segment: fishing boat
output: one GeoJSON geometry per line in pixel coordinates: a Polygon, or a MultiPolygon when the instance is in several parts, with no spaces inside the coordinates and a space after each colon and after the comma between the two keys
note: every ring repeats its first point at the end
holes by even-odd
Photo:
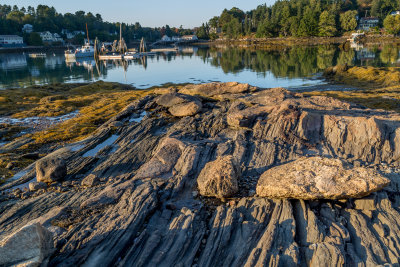
{"type": "Polygon", "coordinates": [[[94,46],[90,45],[90,42],[89,37],[87,24],[86,23],[87,37],[87,41],[85,45],[84,45],[80,48],[76,49],[75,53],[75,57],[78,58],[90,57],[94,57],[95,51],[94,46]]]}

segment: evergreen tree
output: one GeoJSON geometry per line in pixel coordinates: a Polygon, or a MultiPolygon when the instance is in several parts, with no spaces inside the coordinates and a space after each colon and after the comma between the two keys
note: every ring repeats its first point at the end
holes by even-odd
{"type": "Polygon", "coordinates": [[[349,10],[344,13],[340,14],[340,24],[342,29],[346,31],[350,31],[354,30],[357,26],[357,22],[356,18],[357,14],[357,11],[353,10],[349,10]]]}
{"type": "Polygon", "coordinates": [[[327,11],[323,11],[320,16],[319,23],[319,34],[320,36],[329,37],[335,36],[337,32],[335,17],[336,16],[332,13],[327,11]]]}
{"type": "Polygon", "coordinates": [[[388,15],[385,19],[383,23],[385,30],[389,33],[394,34],[398,34],[400,31],[400,15],[392,16],[394,15],[388,15]]]}

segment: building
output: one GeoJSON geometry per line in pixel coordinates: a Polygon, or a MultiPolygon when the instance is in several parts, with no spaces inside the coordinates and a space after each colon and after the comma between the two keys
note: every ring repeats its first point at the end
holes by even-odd
{"type": "Polygon", "coordinates": [[[198,39],[196,35],[184,35],[183,37],[182,35],[182,40],[185,41],[197,41],[198,39]]]}
{"type": "Polygon", "coordinates": [[[365,17],[360,19],[358,28],[359,30],[363,30],[367,31],[371,29],[372,28],[377,27],[379,23],[379,18],[373,17],[365,17]]]}
{"type": "Polygon", "coordinates": [[[182,38],[177,36],[173,36],[172,39],[173,42],[178,42],[182,41],[182,38]]]}
{"type": "Polygon", "coordinates": [[[33,32],[33,26],[30,24],[25,24],[22,29],[22,32],[25,33],[29,33],[33,32]]]}
{"type": "Polygon", "coordinates": [[[165,35],[161,38],[161,41],[166,42],[171,42],[172,40],[169,36],[165,35]]]}
{"type": "Polygon", "coordinates": [[[67,39],[72,39],[76,37],[74,36],[80,35],[84,36],[86,34],[82,31],[74,31],[72,32],[68,30],[64,29],[62,29],[61,34],[65,35],[67,39]]]}
{"type": "Polygon", "coordinates": [[[43,42],[51,43],[56,42],[63,42],[63,40],[59,34],[55,33],[54,34],[49,32],[50,31],[45,31],[47,32],[40,32],[39,34],[43,42]]]}
{"type": "Polygon", "coordinates": [[[393,13],[392,11],[390,15],[394,16],[399,15],[400,15],[400,11],[393,11],[393,13]]]}
{"type": "Polygon", "coordinates": [[[24,45],[23,41],[23,37],[22,37],[15,35],[0,35],[0,47],[20,47],[24,45]]]}

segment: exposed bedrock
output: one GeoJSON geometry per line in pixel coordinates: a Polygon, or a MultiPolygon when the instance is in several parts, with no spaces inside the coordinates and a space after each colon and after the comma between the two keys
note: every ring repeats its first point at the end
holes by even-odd
{"type": "Polygon", "coordinates": [[[400,256],[399,189],[400,117],[397,113],[368,109],[326,97],[306,97],[280,88],[262,89],[235,83],[215,83],[203,85],[191,85],[179,90],[157,90],[158,95],[151,95],[132,103],[119,114],[100,127],[91,137],[53,152],[49,157],[62,158],[67,164],[68,173],[62,179],[28,192],[13,193],[18,185],[35,182],[36,173],[34,164],[27,168],[20,179],[1,185],[0,208],[0,241],[30,223],[39,223],[51,233],[55,250],[42,263],[49,266],[297,266],[372,266],[388,264],[398,265],[400,256]],[[174,115],[170,108],[183,103],[195,103],[202,107],[186,116],[174,115]],[[263,182],[282,195],[272,195],[283,199],[270,199],[271,189],[256,190],[263,182]],[[317,200],[300,200],[302,194],[293,194],[305,189],[317,200]],[[199,179],[207,183],[207,195],[198,183],[199,179]]]}

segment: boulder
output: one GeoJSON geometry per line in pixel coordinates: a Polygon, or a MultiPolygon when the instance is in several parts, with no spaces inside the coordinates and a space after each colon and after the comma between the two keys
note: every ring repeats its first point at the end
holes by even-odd
{"type": "Polygon", "coordinates": [[[176,93],[169,93],[160,96],[156,99],[156,103],[164,107],[169,108],[169,112],[174,116],[179,117],[191,116],[197,114],[202,108],[202,103],[198,98],[193,96],[176,93]]]}
{"type": "Polygon", "coordinates": [[[238,180],[240,177],[240,169],[235,159],[230,155],[218,158],[214,161],[207,163],[200,173],[197,179],[198,187],[201,195],[205,196],[216,197],[223,199],[224,198],[233,196],[234,194],[238,192],[238,180]]]}
{"type": "Polygon", "coordinates": [[[66,163],[63,159],[54,157],[50,157],[52,158],[45,158],[41,160],[36,163],[36,169],[37,181],[40,182],[51,183],[57,181],[61,181],[67,174],[67,168],[66,163]]]}
{"type": "Polygon", "coordinates": [[[173,106],[169,108],[169,112],[174,116],[179,117],[192,116],[198,113],[202,108],[202,103],[199,101],[190,101],[192,102],[183,103],[173,106]]]}
{"type": "Polygon", "coordinates": [[[45,189],[47,188],[47,184],[43,182],[33,182],[29,183],[29,190],[32,191],[36,191],[41,189],[45,189]]]}
{"type": "Polygon", "coordinates": [[[338,159],[334,159],[318,157],[312,157],[308,158],[302,158],[292,162],[272,168],[263,173],[258,182],[256,190],[258,195],[262,197],[275,198],[285,198],[311,200],[318,199],[336,199],[359,198],[366,196],[389,185],[390,181],[374,170],[360,167],[351,167],[347,165],[342,161],[338,159]]]}
{"type": "Polygon", "coordinates": [[[16,232],[4,238],[0,243],[0,266],[9,266],[13,265],[24,266],[39,266],[46,258],[50,256],[53,251],[54,246],[52,234],[45,228],[38,223],[36,223],[25,226],[16,232]]]}
{"type": "Polygon", "coordinates": [[[194,95],[199,95],[207,97],[212,97],[217,95],[228,94],[238,94],[256,90],[256,88],[252,87],[248,84],[242,84],[235,82],[228,82],[226,83],[213,83],[194,85],[189,85],[179,90],[180,93],[194,95]]]}
{"type": "Polygon", "coordinates": [[[100,181],[99,177],[94,174],[90,174],[84,178],[81,183],[82,186],[91,187],[98,185],[100,181]]]}

